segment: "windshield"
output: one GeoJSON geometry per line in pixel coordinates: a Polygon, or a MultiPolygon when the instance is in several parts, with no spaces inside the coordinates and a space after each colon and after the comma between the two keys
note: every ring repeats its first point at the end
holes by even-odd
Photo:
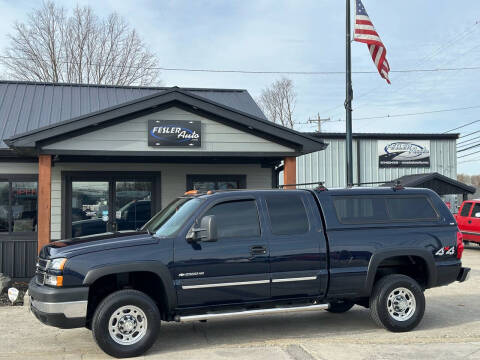
{"type": "Polygon", "coordinates": [[[153,217],[142,227],[142,230],[147,230],[151,233],[154,233],[158,236],[166,237],[172,235],[177,232],[199,206],[202,202],[202,200],[195,198],[178,198],[172,202],[153,217]]]}

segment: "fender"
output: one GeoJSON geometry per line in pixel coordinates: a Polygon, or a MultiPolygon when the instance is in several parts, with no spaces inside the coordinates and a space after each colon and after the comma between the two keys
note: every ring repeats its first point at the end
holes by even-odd
{"type": "Polygon", "coordinates": [[[176,308],[177,302],[176,293],[171,275],[167,267],[162,263],[155,261],[138,261],[126,263],[108,265],[92,269],[88,271],[83,281],[83,286],[88,286],[94,283],[98,279],[104,276],[109,275],[128,272],[141,272],[139,271],[155,273],[162,281],[165,291],[167,299],[166,307],[170,311],[176,308]]]}
{"type": "Polygon", "coordinates": [[[427,266],[427,289],[435,285],[437,280],[437,273],[433,255],[427,249],[409,248],[403,248],[405,249],[383,251],[374,254],[371,258],[369,263],[366,281],[363,295],[368,296],[371,294],[377,270],[380,263],[387,258],[399,256],[414,256],[422,258],[425,262],[427,266]]]}

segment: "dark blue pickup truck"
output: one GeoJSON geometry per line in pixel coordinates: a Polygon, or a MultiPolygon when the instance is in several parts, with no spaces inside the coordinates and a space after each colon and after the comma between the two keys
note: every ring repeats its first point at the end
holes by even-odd
{"type": "Polygon", "coordinates": [[[427,189],[381,188],[361,188],[330,190],[321,187],[315,190],[243,190],[184,195],[171,203],[136,232],[121,232],[54,242],[42,249],[38,261],[36,277],[30,282],[31,308],[36,317],[45,324],[63,328],[84,327],[91,329],[98,345],[107,353],[116,357],[137,356],[146,351],[156,340],[161,321],[193,321],[282,312],[311,311],[322,309],[335,313],[346,312],[355,304],[369,308],[374,321],[392,332],[410,331],[421,321],[425,308],[424,290],[458,281],[465,281],[470,269],[461,266],[462,238],[452,215],[438,195],[427,189]]]}

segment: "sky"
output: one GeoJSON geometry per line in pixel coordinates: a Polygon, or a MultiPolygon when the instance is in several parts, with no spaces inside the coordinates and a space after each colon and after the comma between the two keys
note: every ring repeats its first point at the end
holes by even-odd
{"type": "MultiPolygon", "coordinates": [[[[78,4],[91,6],[100,17],[116,12],[127,19],[157,56],[161,67],[264,71],[343,71],[345,67],[345,2],[337,0],[225,0],[221,1],[183,0],[168,1],[156,0],[82,0],[76,1],[58,0],[67,10],[78,4]]],[[[475,120],[480,120],[480,69],[459,71],[390,73],[391,86],[377,74],[353,74],[353,128],[354,132],[441,133],[475,120]],[[470,107],[474,109],[435,112],[434,111],[470,107]],[[427,113],[422,115],[404,116],[413,113],[427,113]],[[360,118],[385,117],[376,119],[360,118]]],[[[432,0],[428,1],[408,0],[398,1],[362,0],[387,49],[387,58],[392,70],[456,68],[480,66],[480,0],[432,0]]],[[[323,131],[345,131],[345,113],[343,106],[345,95],[345,78],[343,74],[328,75],[285,75],[293,80],[297,96],[295,118],[300,124],[298,130],[314,131],[317,125],[305,123],[318,114],[323,118],[331,117],[332,121],[323,124],[323,131]]],[[[247,89],[254,98],[282,75],[264,74],[241,74],[161,71],[161,79],[164,86],[238,88],[247,89]]],[[[2,19],[0,23],[0,50],[8,45],[7,35],[15,21],[25,21],[29,10],[39,6],[39,0],[0,0],[2,19]]],[[[365,44],[352,43],[352,71],[376,71],[365,44]]],[[[458,158],[458,173],[480,174],[480,153],[458,158]]],[[[480,122],[456,130],[461,133],[459,141],[467,141],[478,135],[468,133],[480,130],[480,122]]],[[[479,150],[480,148],[459,152],[458,157],[479,150]]]]}

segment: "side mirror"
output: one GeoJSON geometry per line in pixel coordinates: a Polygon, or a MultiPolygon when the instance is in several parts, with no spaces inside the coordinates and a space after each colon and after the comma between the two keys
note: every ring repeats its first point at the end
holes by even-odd
{"type": "Polygon", "coordinates": [[[213,215],[207,215],[202,218],[199,227],[192,228],[189,235],[187,235],[187,239],[192,241],[213,242],[217,241],[217,230],[216,217],[213,215]]]}
{"type": "Polygon", "coordinates": [[[480,212],[476,212],[478,213],[474,213],[476,214],[474,215],[476,218],[480,218],[480,212]]]}

